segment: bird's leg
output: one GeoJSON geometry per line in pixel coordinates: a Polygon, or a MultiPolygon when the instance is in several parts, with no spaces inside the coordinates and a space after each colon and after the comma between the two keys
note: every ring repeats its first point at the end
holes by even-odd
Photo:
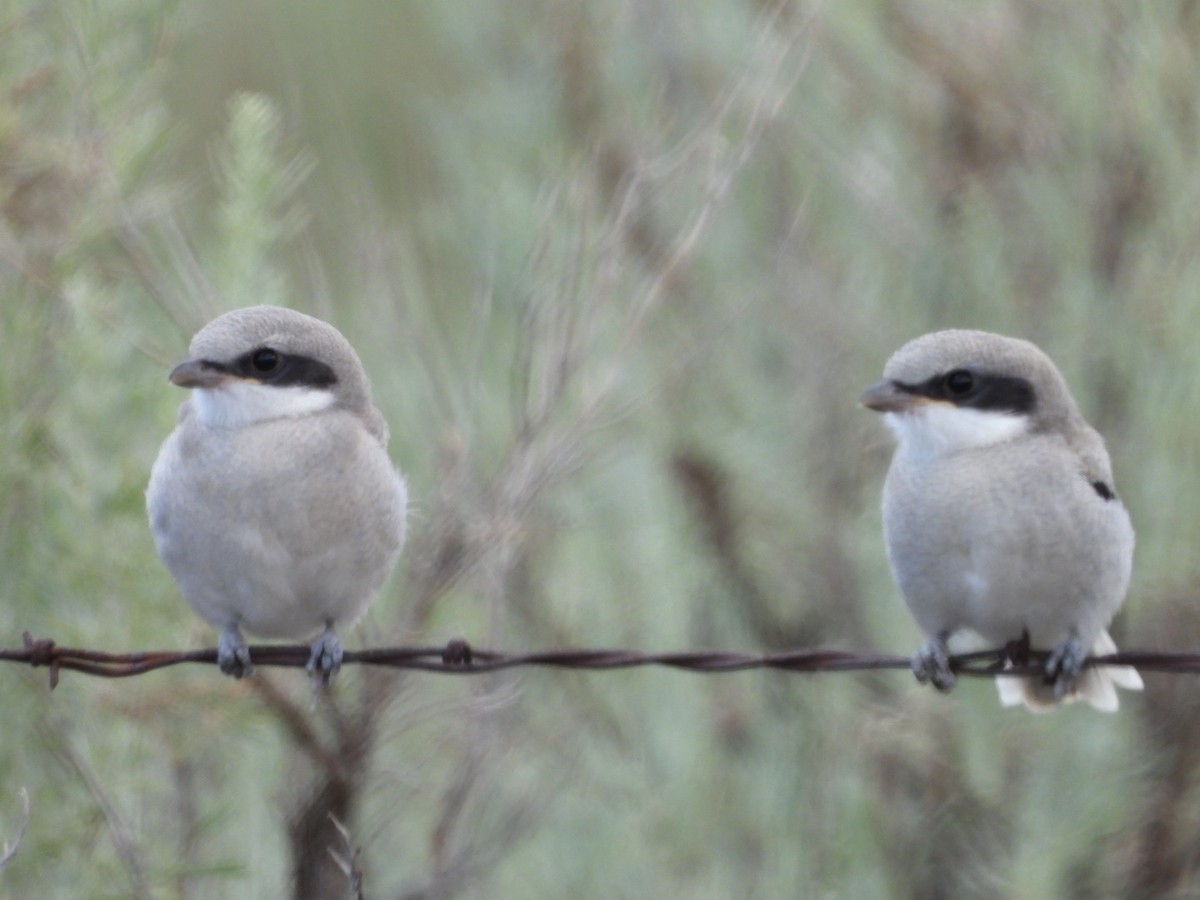
{"type": "Polygon", "coordinates": [[[1047,684],[1052,684],[1055,697],[1060,700],[1071,692],[1075,680],[1082,670],[1088,651],[1073,631],[1068,637],[1054,647],[1049,654],[1044,669],[1045,680],[1047,684]]]}
{"type": "Polygon", "coordinates": [[[940,691],[949,692],[953,687],[957,679],[950,667],[946,633],[939,633],[928,638],[912,659],[911,668],[919,683],[931,683],[940,691]]]}
{"type": "Polygon", "coordinates": [[[236,620],[231,620],[220,632],[218,643],[218,664],[221,671],[238,679],[253,673],[249,651],[236,620]]]}
{"type": "Polygon", "coordinates": [[[343,650],[341,642],[333,627],[333,621],[327,621],[325,629],[312,645],[310,657],[306,666],[307,671],[323,686],[328,685],[339,670],[343,659],[343,650]]]}

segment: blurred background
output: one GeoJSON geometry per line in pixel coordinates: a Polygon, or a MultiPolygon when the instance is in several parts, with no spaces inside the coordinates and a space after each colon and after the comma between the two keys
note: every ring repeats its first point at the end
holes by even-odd
{"type": "MultiPolygon", "coordinates": [[[[411,535],[401,566],[348,646],[441,643],[453,637],[512,651],[564,646],[761,651],[819,646],[909,654],[920,642],[887,572],[877,507],[891,441],[857,399],[901,342],[936,327],[973,326],[1034,339],[1059,363],[1087,417],[1105,434],[1139,537],[1133,588],[1113,633],[1124,648],[1199,647],[1200,490],[1200,2],[629,0],[336,4],[296,0],[8,0],[0,19],[0,646],[19,645],[23,629],[63,644],[115,651],[214,646],[216,636],[184,604],[152,548],[142,498],[151,463],[183,397],[165,378],[195,330],[224,309],[282,303],[333,321],[360,350],[413,496],[411,535]]],[[[1045,717],[999,708],[994,686],[975,679],[940,697],[901,672],[817,675],[522,671],[468,678],[344,669],[330,704],[313,704],[305,677],[282,669],[237,683],[199,665],[113,682],[67,673],[52,694],[44,671],[0,666],[0,840],[16,838],[27,788],[29,828],[0,881],[5,897],[346,897],[349,885],[327,849],[357,856],[369,897],[1199,897],[1200,694],[1191,676],[1151,676],[1115,717],[1073,707],[1045,717]]]]}

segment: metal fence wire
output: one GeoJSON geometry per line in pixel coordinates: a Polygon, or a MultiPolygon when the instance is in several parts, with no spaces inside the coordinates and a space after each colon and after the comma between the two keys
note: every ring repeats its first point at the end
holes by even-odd
{"type": "MultiPolygon", "coordinates": [[[[838,672],[911,668],[910,657],[834,649],[798,649],[760,654],[724,651],[695,651],[644,652],[624,649],[563,648],[520,653],[477,648],[460,638],[439,646],[384,647],[345,651],[343,665],[363,665],[455,675],[473,675],[523,667],[588,670],[609,670],[656,667],[712,674],[762,669],[796,673],[838,672]]],[[[56,686],[63,669],[106,678],[130,677],[185,663],[217,664],[217,648],[182,651],[149,651],[118,653],[60,646],[51,639],[35,639],[25,631],[21,648],[0,648],[0,660],[49,669],[51,687],[56,686]]],[[[979,677],[1041,675],[1048,653],[1031,649],[1020,641],[1005,647],[951,655],[951,669],[960,676],[979,677]]],[[[1131,665],[1143,671],[1175,673],[1200,673],[1200,651],[1163,652],[1134,650],[1086,659],[1085,665],[1131,665]]],[[[307,645],[254,645],[249,648],[254,666],[305,668],[311,652],[307,645]]]]}

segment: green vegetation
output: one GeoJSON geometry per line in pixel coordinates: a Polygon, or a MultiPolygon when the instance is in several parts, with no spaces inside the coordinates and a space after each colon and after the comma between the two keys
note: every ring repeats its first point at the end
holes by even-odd
{"type": "MultiPolygon", "coordinates": [[[[510,650],[566,645],[761,650],[822,645],[909,653],[919,641],[886,571],[877,506],[890,441],[856,399],[899,343],[931,328],[972,325],[1032,338],[1055,358],[1108,445],[1140,538],[1134,587],[1114,634],[1124,647],[1200,647],[1200,465],[1200,167],[1200,7],[1190,2],[1012,0],[797,3],[501,1],[477,4],[12,0],[0,18],[0,645],[18,645],[22,631],[109,651],[212,646],[216,636],[188,610],[153,552],[141,491],[182,395],[164,377],[195,329],[227,307],[280,302],[334,321],[361,351],[413,493],[411,537],[400,569],[349,646],[469,641],[510,650]]],[[[4,897],[341,897],[346,883],[324,848],[348,852],[326,814],[344,822],[371,897],[1161,897],[1194,884],[1200,694],[1191,678],[1152,676],[1116,717],[1076,708],[1041,717],[999,708],[992,685],[973,681],[942,698],[899,673],[821,675],[520,672],[466,679],[345,669],[331,704],[313,703],[303,676],[286,670],[237,684],[197,665],[115,682],[68,674],[51,694],[43,671],[1,666],[0,841],[17,835],[24,786],[32,802],[27,834],[0,879],[4,897]]]]}

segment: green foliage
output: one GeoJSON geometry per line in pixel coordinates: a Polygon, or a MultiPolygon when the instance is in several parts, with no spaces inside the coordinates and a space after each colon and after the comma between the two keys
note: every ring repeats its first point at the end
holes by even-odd
{"type": "Polygon", "coordinates": [[[304,220],[286,205],[312,168],[304,155],[285,162],[281,160],[281,116],[269,100],[261,95],[241,94],[229,103],[228,139],[215,158],[220,196],[217,212],[216,256],[206,265],[223,299],[234,307],[261,304],[286,305],[289,293],[282,272],[268,262],[282,245],[299,233],[304,220]]]}
{"type": "MultiPolygon", "coordinates": [[[[141,500],[150,465],[181,397],[164,379],[192,331],[223,308],[280,302],[333,320],[361,352],[415,499],[404,563],[352,643],[440,642],[461,634],[477,645],[767,649],[828,645],[908,651],[918,639],[887,574],[876,507],[889,441],[855,399],[899,343],[932,327],[980,326],[1033,338],[1060,363],[1085,412],[1104,431],[1140,537],[1134,587],[1117,631],[1122,645],[1170,648],[1200,644],[1193,589],[1200,563],[1198,376],[1200,193],[1194,169],[1200,21],[1190,4],[1012,2],[471,4],[171,3],[9,3],[0,65],[0,644],[17,644],[23,631],[101,650],[210,646],[215,637],[185,606],[155,556],[141,500]]],[[[0,666],[9,710],[0,747],[0,841],[16,833],[22,785],[32,797],[28,834],[0,879],[4,896],[313,896],[292,874],[334,844],[297,827],[325,801],[345,819],[372,896],[1162,896],[1193,881],[1196,688],[1184,679],[1155,678],[1113,718],[1074,708],[1043,718],[999,709],[992,687],[972,682],[941,698],[895,674],[810,676],[535,672],[463,679],[344,670],[332,703],[314,702],[296,672],[235,684],[200,666],[110,683],[66,673],[54,694],[37,673],[0,666]]]]}

